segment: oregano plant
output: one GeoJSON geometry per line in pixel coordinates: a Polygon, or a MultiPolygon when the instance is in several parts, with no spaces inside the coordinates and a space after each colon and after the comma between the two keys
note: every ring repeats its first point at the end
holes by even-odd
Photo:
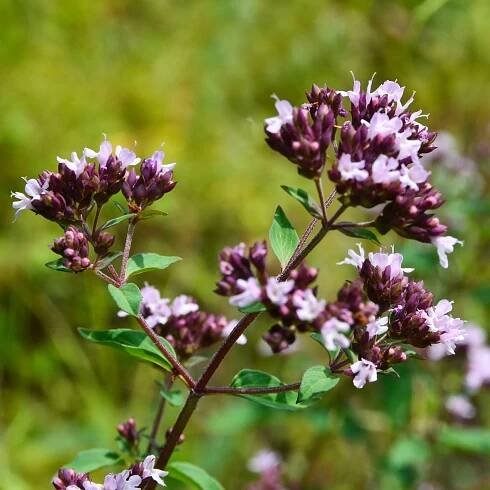
{"type": "Polygon", "coordinates": [[[371,80],[364,91],[355,79],[353,90],[341,91],[314,85],[298,107],[276,97],[277,115],[265,120],[266,144],[293,163],[305,179],[304,188],[281,186],[312,217],[309,226],[299,235],[281,205],[274,211],[267,241],[225,247],[219,254],[216,292],[237,309],[238,321],[202,310],[195,299],[185,294],[167,299],[152,285],[140,286],[140,275],[176,265],[182,258],[150,252],[132,253],[132,240],[142,221],[165,213],[150,207],[175,188],[174,164],[165,164],[162,150],[142,159],[129,149],[103,141],[98,151],[85,148],[80,156],[74,152],[69,159],[58,158],[57,171],[45,170],[35,179],[26,179],[25,193],[13,192],[16,216],[26,209],[61,226],[63,235],[52,244],[52,251],[61,257],[46,264],[50,269],[67,273],[90,273],[106,283],[118,314],[134,327],[103,330],[79,329],[81,337],[91,342],[121,350],[136,360],[149,363],[164,373],[158,381],[159,405],[151,408],[155,418],[150,431],[139,429],[134,418],[117,425],[118,447],[85,449],[61,469],[51,483],[57,490],[103,490],[152,489],[173,479],[206,490],[223,489],[222,485],[195,462],[181,461],[175,453],[198,404],[207,396],[238,396],[273,409],[292,411],[305,410],[344,380],[350,380],[358,390],[377,380],[379,375],[396,374],[396,366],[418,356],[421,348],[437,345],[450,355],[464,336],[464,321],[451,316],[452,303],[446,299],[436,300],[420,281],[413,280],[413,269],[404,266],[402,256],[385,243],[378,252],[367,253],[359,242],[339,264],[353,266],[357,278],[340,285],[336,298],[324,300],[315,284],[319,270],[305,263],[310,253],[318,247],[329,260],[324,237],[335,232],[380,245],[379,236],[392,231],[407,239],[435,245],[442,268],[448,268],[447,256],[460,241],[452,237],[433,212],[443,204],[442,195],[430,184],[430,172],[424,168],[423,157],[434,149],[437,135],[422,124],[423,112],[410,110],[413,95],[404,101],[404,87],[390,80],[373,90],[371,80]],[[324,357],[298,376],[296,383],[284,383],[276,375],[245,366],[237,373],[231,373],[229,386],[214,386],[211,381],[217,369],[226,369],[227,355],[236,344],[244,344],[246,331],[260,315],[271,320],[263,338],[274,354],[290,348],[301,334],[322,345],[324,357]],[[347,212],[353,207],[370,208],[372,219],[364,222],[349,221],[347,212]],[[165,403],[180,408],[179,416],[165,429],[161,427],[165,403]],[[117,226],[128,227],[123,248],[117,251],[112,229],[117,226]],[[96,484],[89,473],[104,467],[120,468],[96,484]],[[282,269],[278,275],[271,274],[270,257],[270,248],[282,269]],[[216,346],[211,359],[199,357],[200,350],[216,346]],[[123,197],[127,205],[106,206],[118,194],[123,197]],[[102,210],[115,212],[113,218],[101,223],[102,210]],[[190,366],[200,365],[200,376],[191,375],[190,366]],[[328,194],[323,186],[327,178],[332,184],[328,194]]]}

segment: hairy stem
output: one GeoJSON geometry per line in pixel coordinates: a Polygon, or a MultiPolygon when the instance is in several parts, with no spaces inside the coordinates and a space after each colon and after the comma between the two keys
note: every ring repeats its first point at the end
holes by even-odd
{"type": "Polygon", "coordinates": [[[321,210],[322,211],[323,223],[326,225],[328,221],[324,195],[323,191],[323,187],[322,183],[321,178],[317,178],[313,181],[315,181],[315,186],[316,186],[320,202],[321,210]]]}
{"type": "Polygon", "coordinates": [[[91,236],[92,234],[92,239],[94,238],[97,228],[98,221],[102,207],[101,205],[97,204],[96,211],[93,223],[91,236]]]}
{"type": "Polygon", "coordinates": [[[124,283],[126,279],[126,270],[130,252],[133,238],[136,224],[137,222],[137,215],[136,217],[131,218],[129,222],[127,234],[124,248],[123,253],[120,272],[119,277],[121,283],[124,283]]]}
{"type": "Polygon", "coordinates": [[[196,383],[190,374],[185,367],[181,364],[179,360],[174,357],[161,341],[157,334],[153,330],[147,323],[145,319],[141,315],[136,318],[138,322],[145,332],[150,338],[155,345],[165,357],[171,365],[176,375],[182,378],[187,385],[191,390],[194,389],[196,383]]]}

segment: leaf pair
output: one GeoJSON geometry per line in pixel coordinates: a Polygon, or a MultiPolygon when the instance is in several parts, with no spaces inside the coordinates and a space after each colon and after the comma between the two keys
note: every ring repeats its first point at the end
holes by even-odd
{"type": "MultiPolygon", "coordinates": [[[[269,407],[283,410],[294,411],[303,409],[315,402],[325,393],[331,389],[338,383],[339,379],[331,374],[325,366],[315,366],[308,369],[304,374],[298,391],[291,390],[278,393],[258,394],[244,394],[238,395],[262,405],[269,407]]],[[[237,388],[252,388],[267,387],[274,388],[284,386],[284,384],[276,377],[265,372],[247,369],[238,372],[233,379],[230,386],[237,388]]]]}

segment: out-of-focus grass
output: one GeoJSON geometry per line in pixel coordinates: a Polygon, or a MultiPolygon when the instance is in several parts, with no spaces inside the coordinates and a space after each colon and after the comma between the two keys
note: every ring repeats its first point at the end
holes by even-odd
{"type": "MultiPolygon", "coordinates": [[[[490,100],[486,95],[490,78],[490,2],[455,0],[397,1],[379,0],[263,2],[259,0],[170,2],[153,0],[64,2],[40,0],[4,1],[0,1],[2,24],[0,35],[0,154],[3,161],[1,187],[0,363],[1,371],[0,487],[18,490],[44,487],[56,469],[83,448],[111,445],[115,424],[133,414],[144,425],[149,425],[155,400],[154,371],[125,360],[122,355],[82,343],[75,328],[121,326],[104,287],[92,277],[55,274],[41,265],[53,257],[47,246],[59,232],[55,225],[26,214],[13,226],[8,191],[21,188],[20,176],[32,176],[55,165],[55,157],[88,146],[97,146],[104,132],[116,143],[138,142],[138,151],[145,155],[164,142],[168,160],[177,162],[178,188],[158,205],[170,216],[142,224],[134,249],[181,255],[186,260],[166,272],[147,276],[167,294],[192,293],[208,308],[232,314],[223,300],[211,293],[216,275],[216,254],[224,245],[265,237],[275,205],[281,203],[300,230],[308,218],[279,188],[279,184],[306,185],[291,166],[263,144],[262,120],[273,112],[271,93],[297,101],[312,82],[338,87],[351,86],[350,69],[364,81],[377,71],[377,80],[395,78],[417,93],[416,105],[431,113],[430,127],[450,130],[470,149],[488,139],[490,100]]],[[[242,469],[253,450],[271,444],[288,458],[287,473],[306,489],[400,488],[404,480],[388,471],[393,450],[402,441],[426,436],[437,425],[442,403],[441,388],[454,389],[459,374],[449,375],[450,360],[440,369],[411,366],[398,384],[386,379],[371,389],[356,393],[346,382],[313,410],[300,415],[272,413],[239,400],[206,400],[201,406],[180,455],[204,466],[230,488],[241,488],[253,477],[242,469]]],[[[457,299],[457,313],[483,325],[488,318],[488,256],[488,225],[482,224],[489,207],[469,193],[457,202],[476,205],[474,214],[453,214],[453,224],[467,242],[451,259],[452,267],[448,273],[435,267],[434,253],[422,245],[408,249],[422,267],[418,274],[440,293],[457,299]]],[[[418,475],[438,478],[444,488],[480,488],[482,464],[476,457],[429,450],[424,460],[413,463],[418,475]],[[456,457],[462,472],[452,468],[456,457]]],[[[229,368],[220,372],[216,381],[227,382],[240,367],[254,365],[293,380],[304,367],[321,360],[320,349],[304,340],[307,355],[278,359],[260,358],[253,346],[267,324],[259,324],[252,329],[249,348],[238,348],[230,357],[229,368]]],[[[347,273],[334,265],[353,242],[335,234],[310,261],[322,269],[321,293],[331,297],[347,273]]],[[[488,407],[488,397],[480,399],[480,414],[488,407]]]]}

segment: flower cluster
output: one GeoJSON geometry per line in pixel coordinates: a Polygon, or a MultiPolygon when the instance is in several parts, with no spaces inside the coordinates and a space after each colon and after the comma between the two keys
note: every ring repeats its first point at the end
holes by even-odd
{"type": "Polygon", "coordinates": [[[55,242],[53,250],[62,256],[66,267],[78,272],[89,267],[88,250],[88,243],[91,243],[98,257],[106,255],[114,242],[113,236],[94,227],[92,233],[88,231],[87,219],[92,209],[98,208],[97,218],[101,207],[113,196],[121,192],[128,202],[129,212],[138,213],[173,189],[176,184],[173,180],[173,169],[175,164],[163,165],[163,151],[157,151],[149,158],[143,160],[137,173],[134,167],[142,161],[131,150],[118,146],[114,150],[109,140],[103,140],[98,151],[85,148],[80,157],[74,151],[69,159],[58,157],[58,167],[56,172],[46,170],[36,179],[25,179],[25,191],[11,193],[14,199],[13,207],[16,211],[16,219],[22,211],[29,210],[59,224],[64,228],[69,227],[64,236],[55,242]]]}
{"type": "Polygon", "coordinates": [[[168,473],[168,472],[154,468],[155,462],[155,455],[149,455],[142,461],[135,464],[128,469],[116,474],[108,474],[105,478],[103,484],[99,484],[92,482],[88,474],[84,473],[78,473],[71,469],[60,469],[57,475],[52,481],[53,485],[56,490],[135,490],[144,488],[148,481],[153,480],[161,486],[165,486],[163,479],[168,473]]]}
{"type": "Polygon", "coordinates": [[[386,81],[373,90],[371,80],[364,92],[359,81],[355,80],[353,90],[336,91],[327,87],[321,88],[314,86],[307,96],[307,101],[298,107],[293,107],[287,100],[276,100],[277,116],[265,120],[266,141],[271,147],[299,166],[299,173],[309,178],[319,178],[325,166],[328,148],[332,146],[333,162],[327,173],[345,205],[369,207],[384,205],[383,211],[373,224],[382,235],[392,229],[402,236],[422,242],[431,243],[437,248],[442,266],[447,267],[446,254],[453,251],[454,245],[463,243],[452,237],[446,235],[447,227],[432,213],[444,203],[441,193],[429,183],[430,172],[425,169],[421,158],[435,149],[434,143],[437,135],[419,121],[424,116],[420,110],[413,112],[409,109],[414,99],[413,95],[403,102],[405,88],[395,81],[386,81]],[[344,97],[350,101],[350,109],[346,111],[341,104],[344,97]],[[345,118],[341,125],[338,118],[345,118]]]}
{"type": "Polygon", "coordinates": [[[360,359],[349,367],[354,379],[354,384],[358,387],[376,380],[378,370],[384,371],[390,368],[392,364],[405,361],[410,353],[398,344],[425,347],[436,344],[441,346],[447,354],[454,354],[456,344],[464,340],[464,323],[461,319],[451,317],[452,303],[444,298],[435,305],[432,293],[425,289],[423,283],[410,280],[405,274],[413,270],[402,267],[403,256],[396,253],[369,253],[367,257],[360,244],[358,252],[350,250],[346,259],[339,263],[356,266],[366,296],[378,306],[377,317],[373,317],[364,329],[355,329],[351,347],[360,359]]]}
{"type": "Polygon", "coordinates": [[[269,330],[264,339],[275,353],[285,350],[296,340],[296,330],[306,331],[312,323],[325,308],[325,301],[317,298],[316,290],[309,287],[314,281],[319,273],[316,269],[304,266],[290,272],[288,278],[284,281],[278,281],[277,277],[268,275],[266,268],[266,260],[268,251],[266,242],[257,242],[248,249],[243,242],[234,247],[227,247],[220,253],[219,260],[220,270],[222,275],[217,284],[215,292],[220,295],[229,297],[230,304],[242,308],[246,308],[256,303],[262,303],[269,313],[277,322],[269,330]]]}
{"type": "Polygon", "coordinates": [[[453,354],[456,344],[464,339],[463,321],[449,315],[453,304],[445,299],[435,304],[432,294],[424,288],[423,283],[411,280],[405,275],[413,270],[402,266],[403,258],[400,253],[366,253],[359,244],[359,251],[349,250],[347,258],[339,263],[356,266],[360,278],[343,286],[339,291],[335,301],[329,302],[318,297],[316,288],[309,287],[318,275],[317,270],[304,266],[292,271],[284,281],[279,282],[276,277],[268,275],[265,266],[267,251],[265,243],[258,242],[248,249],[244,244],[224,249],[220,255],[220,269],[223,277],[218,281],[216,293],[229,297],[229,303],[244,309],[259,301],[276,322],[263,337],[275,353],[280,352],[288,348],[294,341],[298,332],[314,332],[320,334],[326,348],[334,354],[335,358],[330,365],[332,371],[353,376],[355,386],[359,388],[377,379],[377,372],[389,370],[394,364],[406,361],[409,355],[401,344],[423,347],[439,343],[447,354],[453,354]],[[339,353],[348,349],[359,358],[347,370],[343,369],[348,362],[340,359],[339,353]]]}
{"type": "MultiPolygon", "coordinates": [[[[210,346],[229,334],[234,325],[234,321],[228,321],[224,316],[211,314],[201,310],[195,299],[186,295],[179,295],[172,300],[160,296],[160,292],[153,286],[147,284],[141,289],[142,299],[140,310],[148,325],[157,333],[165,338],[174,348],[180,358],[186,359],[199,350],[210,346]]],[[[128,314],[120,311],[117,316],[124,317],[128,314]]]]}

